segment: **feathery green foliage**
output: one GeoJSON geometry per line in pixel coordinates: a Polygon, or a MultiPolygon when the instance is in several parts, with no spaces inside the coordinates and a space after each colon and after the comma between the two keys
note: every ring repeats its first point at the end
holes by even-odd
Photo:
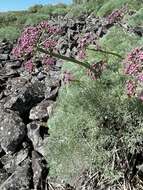
{"type": "Polygon", "coordinates": [[[140,10],[139,8],[139,12],[138,10],[134,15],[129,18],[128,22],[129,26],[136,27],[143,27],[143,8],[141,8],[140,10]]]}
{"type": "MultiPolygon", "coordinates": [[[[101,78],[101,80],[95,81],[90,80],[85,74],[85,70],[78,67],[70,63],[65,63],[63,69],[63,70],[67,69],[72,72],[77,80],[69,85],[61,88],[54,115],[48,122],[50,137],[47,146],[47,159],[50,166],[50,176],[58,176],[59,180],[63,179],[71,182],[84,170],[88,168],[94,168],[103,172],[105,176],[113,180],[117,179],[123,176],[123,172],[120,167],[113,163],[114,158],[116,151],[121,159],[125,158],[129,153],[134,153],[136,146],[136,142],[141,140],[143,136],[142,132],[142,115],[143,105],[134,99],[130,100],[125,94],[124,89],[124,77],[121,72],[122,68],[122,60],[114,56],[104,55],[98,52],[95,52],[88,50],[88,60],[93,61],[98,61],[102,59],[108,61],[108,68],[104,72],[101,78]]],[[[104,37],[100,41],[100,43],[105,49],[114,51],[124,56],[128,52],[134,47],[138,46],[140,44],[141,38],[132,34],[125,32],[121,27],[112,27],[104,37]]]]}

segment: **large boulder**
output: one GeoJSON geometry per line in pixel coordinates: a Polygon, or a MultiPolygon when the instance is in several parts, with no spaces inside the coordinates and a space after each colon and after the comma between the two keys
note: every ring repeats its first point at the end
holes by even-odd
{"type": "Polygon", "coordinates": [[[26,123],[28,121],[25,121],[28,117],[29,112],[32,107],[36,105],[43,100],[45,96],[44,91],[45,93],[45,84],[39,81],[38,80],[32,83],[24,78],[18,78],[10,81],[8,81],[6,90],[4,91],[5,95],[6,96],[7,96],[4,106],[7,109],[11,109],[15,111],[18,111],[20,115],[23,119],[26,123]]]}
{"type": "Polygon", "coordinates": [[[42,154],[43,155],[47,154],[45,152],[45,146],[47,143],[49,134],[48,136],[48,128],[44,126],[42,122],[32,121],[34,122],[29,123],[27,126],[27,134],[29,139],[31,140],[32,144],[34,150],[42,154]]]}
{"type": "Polygon", "coordinates": [[[46,120],[46,122],[48,118],[52,111],[54,106],[54,102],[50,100],[44,100],[41,102],[36,106],[31,109],[30,112],[29,118],[32,120],[46,120]]]}

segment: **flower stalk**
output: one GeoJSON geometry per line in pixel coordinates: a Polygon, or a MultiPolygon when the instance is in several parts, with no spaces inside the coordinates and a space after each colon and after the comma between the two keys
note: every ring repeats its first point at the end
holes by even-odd
{"type": "Polygon", "coordinates": [[[99,52],[106,54],[109,54],[117,57],[121,59],[124,59],[124,57],[123,57],[119,54],[115,52],[108,51],[100,49],[87,48],[87,49],[92,51],[99,52]]]}
{"type": "Polygon", "coordinates": [[[95,71],[90,65],[88,62],[82,62],[70,57],[67,57],[67,56],[56,53],[55,52],[46,50],[40,47],[37,47],[37,50],[42,53],[48,54],[49,56],[53,57],[67,61],[75,63],[88,69],[89,69],[94,72],[95,71]]]}

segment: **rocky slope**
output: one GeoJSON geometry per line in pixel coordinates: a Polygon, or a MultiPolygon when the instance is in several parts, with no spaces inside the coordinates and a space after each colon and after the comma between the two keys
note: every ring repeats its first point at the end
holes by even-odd
{"type": "MultiPolygon", "coordinates": [[[[39,59],[38,65],[34,73],[30,74],[26,71],[22,65],[22,61],[14,59],[10,53],[13,47],[12,43],[6,40],[0,41],[0,189],[3,190],[21,190],[19,189],[27,190],[31,189],[44,190],[48,189],[47,177],[48,173],[48,166],[44,157],[44,144],[46,144],[48,139],[48,128],[46,128],[46,123],[51,114],[54,107],[61,81],[61,63],[58,59],[53,67],[42,67],[39,59]]],[[[90,18],[85,19],[86,15],[74,20],[72,19],[60,18],[56,20],[51,20],[51,23],[61,24],[63,32],[63,37],[59,39],[59,49],[60,53],[70,56],[75,56],[77,52],[76,43],[78,36],[81,31],[87,32],[92,30],[97,32],[104,33],[102,26],[98,19],[89,17],[90,18]]]]}
{"type": "MultiPolygon", "coordinates": [[[[31,75],[24,69],[22,60],[15,60],[10,53],[13,47],[12,43],[6,40],[0,41],[0,190],[47,190],[50,188],[57,188],[51,186],[49,187],[47,178],[49,169],[45,159],[45,152],[44,148],[48,140],[48,128],[46,127],[48,118],[52,115],[53,110],[56,104],[56,100],[58,95],[58,91],[61,85],[61,70],[62,62],[59,60],[56,61],[54,66],[48,68],[47,66],[42,67],[41,60],[37,60],[37,68],[31,75]]],[[[98,37],[102,37],[110,26],[92,15],[80,15],[82,17],[71,19],[60,17],[50,21],[51,23],[58,24],[62,27],[63,35],[58,41],[59,47],[59,52],[68,56],[75,57],[77,53],[77,41],[81,32],[94,32],[98,37]]],[[[70,185],[65,185],[65,187],[58,187],[61,188],[70,189],[70,185]]],[[[89,179],[87,179],[86,184],[89,179]]]]}
{"type": "Polygon", "coordinates": [[[60,64],[50,69],[44,68],[43,69],[39,67],[36,72],[31,75],[22,67],[22,62],[14,59],[10,54],[13,45],[9,42],[5,41],[1,41],[0,44],[0,110],[0,189],[11,189],[15,190],[23,189],[27,190],[32,189],[46,189],[48,188],[46,180],[48,173],[48,167],[46,162],[44,158],[44,149],[43,144],[47,141],[48,135],[48,130],[46,127],[46,123],[48,118],[51,113],[54,106],[60,84],[60,64]]]}

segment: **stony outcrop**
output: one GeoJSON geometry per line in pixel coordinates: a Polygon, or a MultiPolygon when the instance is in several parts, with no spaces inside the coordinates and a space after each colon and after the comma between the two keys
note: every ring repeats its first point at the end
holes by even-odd
{"type": "Polygon", "coordinates": [[[22,61],[14,59],[11,55],[12,44],[5,40],[0,42],[0,190],[44,190],[48,189],[47,177],[48,173],[48,165],[43,155],[45,155],[44,148],[45,143],[47,143],[48,133],[48,128],[45,126],[54,106],[60,85],[60,67],[56,65],[50,68],[38,68],[34,73],[30,74],[23,68],[22,61]]]}
{"type": "MultiPolygon", "coordinates": [[[[30,73],[24,69],[22,60],[15,60],[13,56],[10,53],[14,44],[6,40],[0,41],[0,190],[49,190],[47,179],[49,169],[44,156],[45,156],[44,147],[48,140],[48,128],[45,127],[48,119],[51,115],[56,104],[56,100],[61,83],[61,73],[62,61],[57,60],[54,65],[50,67],[38,65],[34,72],[30,73]]],[[[62,35],[58,42],[58,48],[60,53],[73,57],[77,56],[77,41],[80,35],[79,34],[83,32],[93,32],[101,38],[107,31],[106,25],[99,19],[92,15],[82,15],[78,18],[59,17],[50,21],[52,24],[60,24],[62,31],[62,35]]],[[[70,185],[65,185],[64,189],[73,189],[70,185]]]]}

